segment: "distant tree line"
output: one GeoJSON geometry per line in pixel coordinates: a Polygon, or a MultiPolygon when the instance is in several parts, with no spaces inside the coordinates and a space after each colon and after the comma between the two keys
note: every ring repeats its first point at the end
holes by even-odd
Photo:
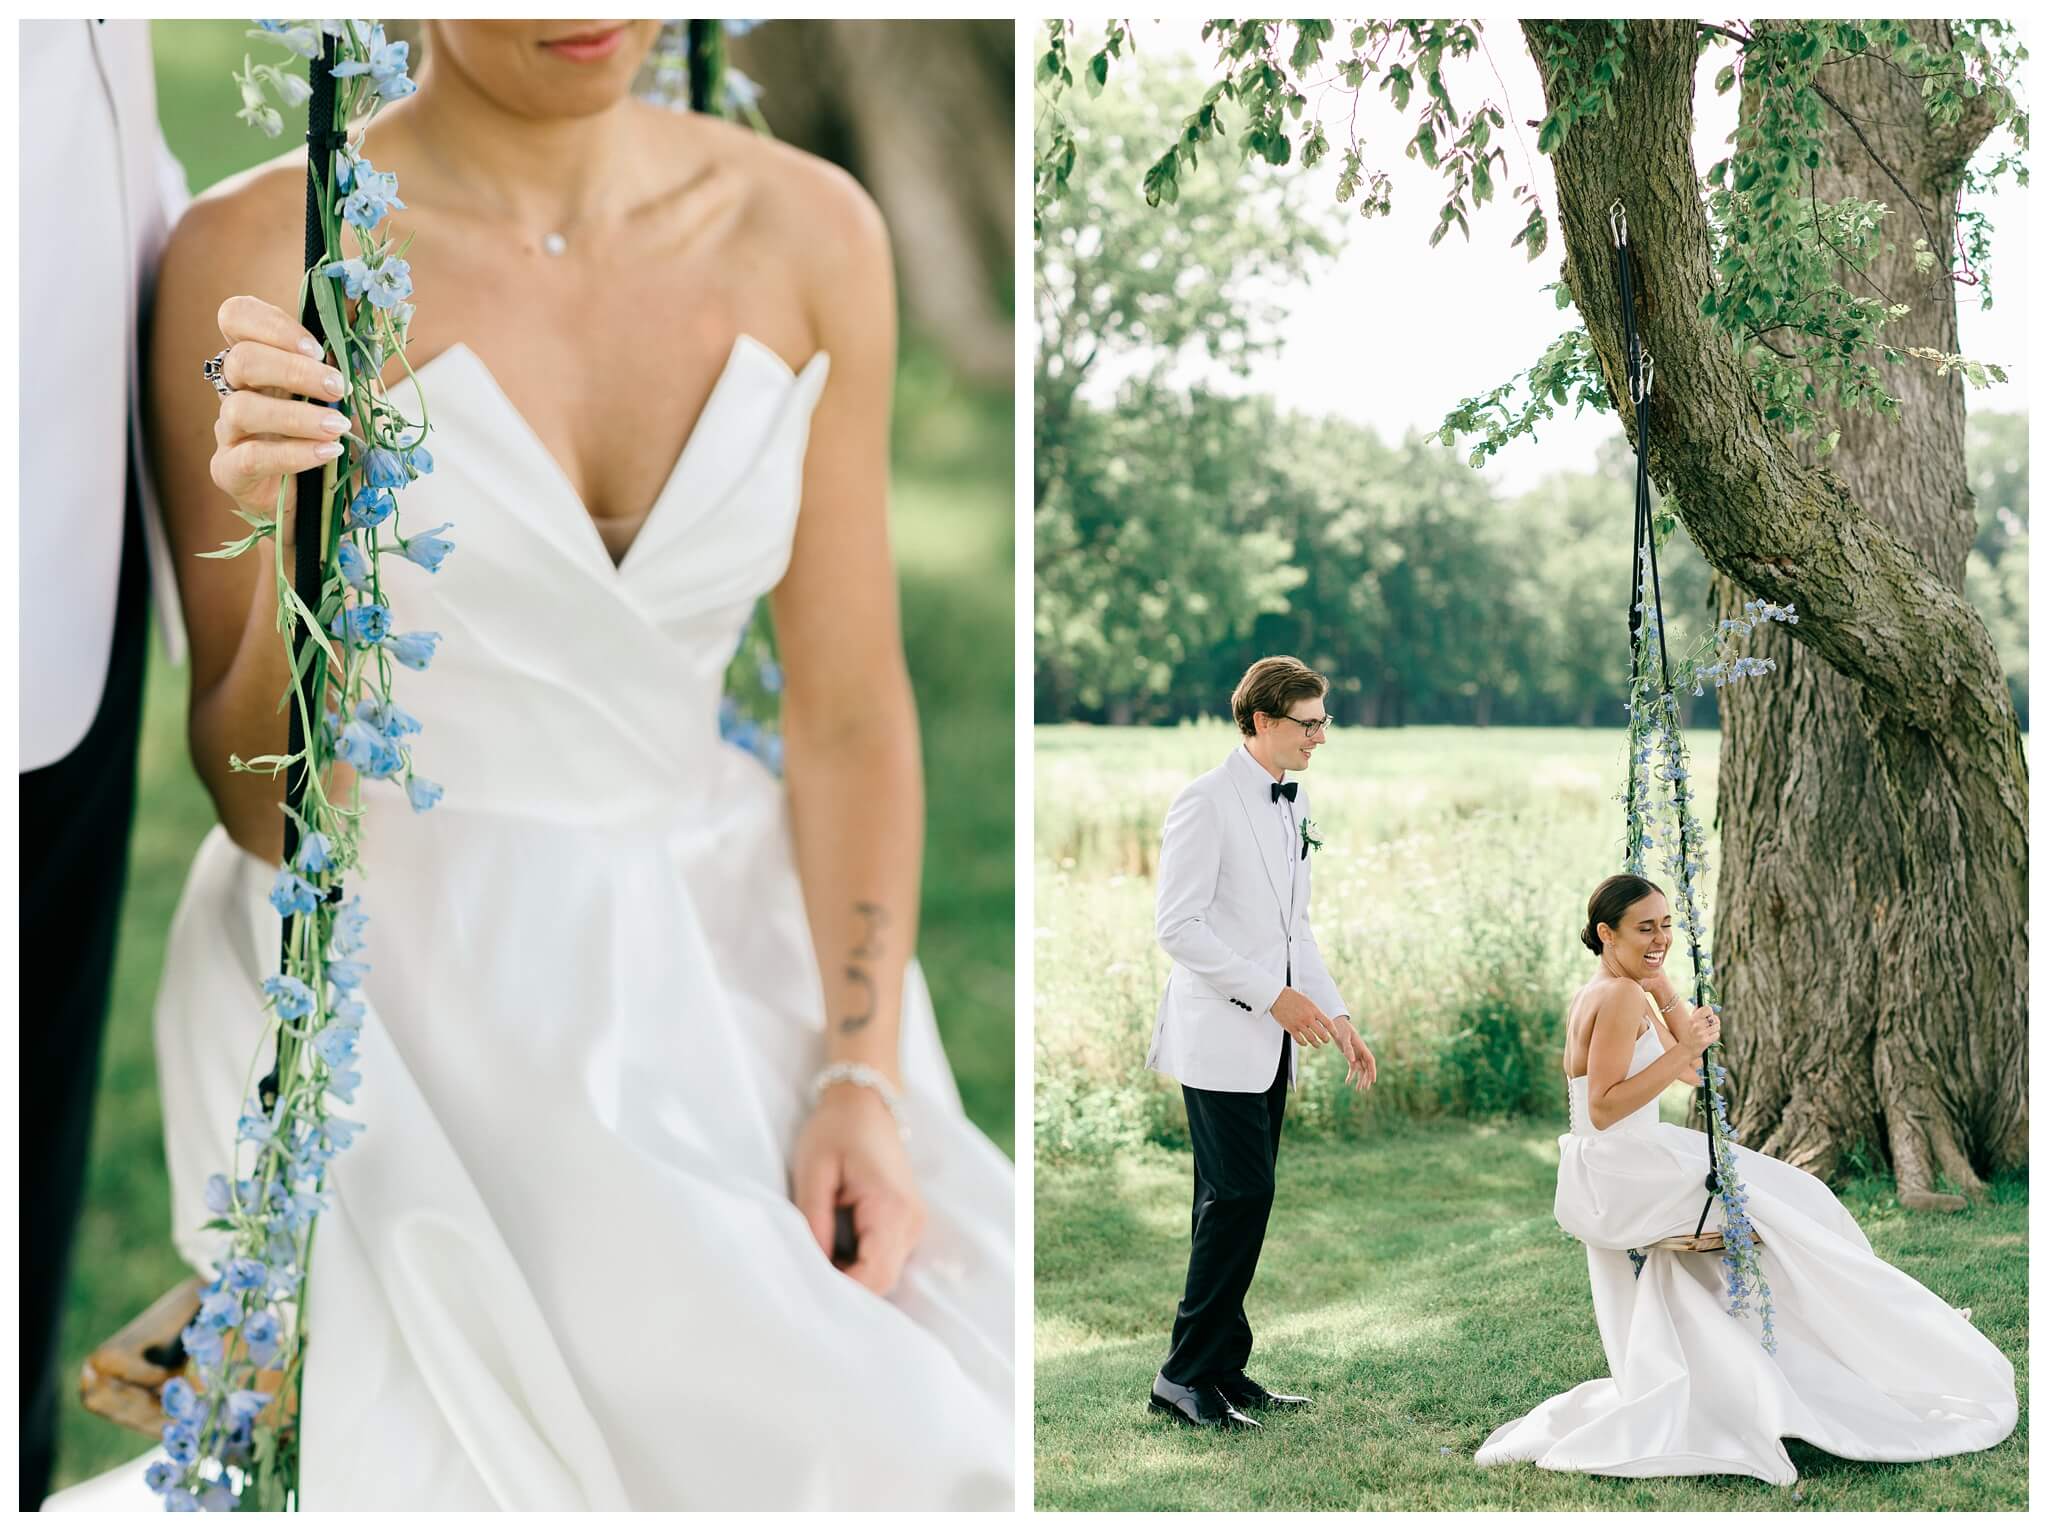
{"type": "MultiPolygon", "coordinates": [[[[1245,665],[1262,653],[1290,652],[1333,677],[1332,711],[1344,725],[1467,724],[1618,725],[1626,683],[1631,465],[1620,437],[1610,442],[1592,471],[1560,471],[1509,497],[1431,437],[1389,443],[1358,424],[1286,414],[1267,399],[1171,388],[1143,378],[1127,384],[1110,407],[1067,400],[1056,455],[1062,467],[1037,506],[1036,711],[1040,721],[1158,723],[1216,714],[1245,665]]],[[[1966,586],[1996,640],[2023,725],[2027,715],[2027,434],[2024,414],[1980,414],[1970,421],[1970,456],[1979,528],[1966,586]]],[[[1660,551],[1665,609],[1674,634],[1697,632],[1712,619],[1706,566],[1679,529],[1660,551]]],[[[1709,727],[1718,717],[1713,693],[1689,701],[1691,722],[1709,727]]]]}

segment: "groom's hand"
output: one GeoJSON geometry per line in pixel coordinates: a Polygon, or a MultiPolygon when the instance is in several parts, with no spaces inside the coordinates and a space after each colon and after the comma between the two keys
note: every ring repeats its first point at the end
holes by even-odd
{"type": "Polygon", "coordinates": [[[793,1199],[827,1260],[833,1258],[836,1209],[849,1208],[856,1242],[852,1258],[838,1267],[869,1290],[885,1297],[897,1284],[907,1259],[924,1232],[926,1214],[895,1119],[875,1092],[857,1084],[843,1083],[829,1087],[800,1134],[791,1163],[793,1199]]]}
{"type": "Polygon", "coordinates": [[[1368,1089],[1376,1082],[1376,1059],[1344,1015],[1334,1019],[1337,1044],[1347,1063],[1346,1082],[1361,1092],[1368,1089]]]}
{"type": "Polygon", "coordinates": [[[1299,1046],[1316,1047],[1335,1040],[1335,1033],[1330,1020],[1309,997],[1297,989],[1286,987],[1270,1007],[1272,1016],[1294,1039],[1299,1046]]]}

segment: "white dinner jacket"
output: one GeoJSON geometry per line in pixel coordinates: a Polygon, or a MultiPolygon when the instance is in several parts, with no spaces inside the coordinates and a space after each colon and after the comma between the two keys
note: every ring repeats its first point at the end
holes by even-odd
{"type": "MultiPolygon", "coordinates": [[[[158,123],[147,21],[46,20],[20,22],[20,252],[19,770],[58,762],[78,745],[98,711],[112,644],[127,493],[131,482],[141,496],[147,557],[162,636],[171,659],[182,659],[183,631],[171,558],[141,444],[142,333],[162,248],[187,199],[183,172],[164,145],[158,123]]],[[[192,387],[207,386],[193,357],[192,387]]]]}
{"type": "MultiPolygon", "coordinates": [[[[1162,836],[1156,888],[1156,935],[1172,962],[1146,1065],[1196,1089],[1261,1093],[1272,1085],[1286,1032],[1270,1014],[1292,965],[1293,985],[1332,1017],[1349,1013],[1317,950],[1308,914],[1313,855],[1284,847],[1271,796],[1272,776],[1240,744],[1224,762],[1186,786],[1169,807],[1162,836]]],[[[1302,784],[1293,803],[1298,823],[1309,817],[1308,793],[1302,784]]],[[[1290,1087],[1298,1072],[1298,1049],[1290,1059],[1290,1087]]]]}

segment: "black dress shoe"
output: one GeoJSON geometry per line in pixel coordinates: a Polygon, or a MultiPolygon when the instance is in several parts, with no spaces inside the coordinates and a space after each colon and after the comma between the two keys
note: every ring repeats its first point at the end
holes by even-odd
{"type": "Polygon", "coordinates": [[[1193,1427],[1216,1429],[1257,1430],[1258,1423],[1240,1411],[1212,1384],[1204,1383],[1190,1388],[1171,1382],[1161,1374],[1155,1377],[1148,1405],[1150,1410],[1166,1414],[1183,1424],[1193,1427]]]}
{"type": "Polygon", "coordinates": [[[1251,1379],[1241,1371],[1215,1380],[1215,1386],[1227,1403],[1240,1410],[1255,1409],[1272,1409],[1289,1410],[1310,1407],[1311,1401],[1307,1396],[1276,1394],[1251,1379]]]}

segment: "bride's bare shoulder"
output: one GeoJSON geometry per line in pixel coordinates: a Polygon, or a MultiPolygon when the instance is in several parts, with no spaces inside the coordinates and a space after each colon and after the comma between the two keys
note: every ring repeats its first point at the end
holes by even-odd
{"type": "Polygon", "coordinates": [[[305,213],[305,152],[303,146],[214,184],[192,202],[171,233],[159,275],[159,297],[196,303],[215,288],[214,303],[245,291],[290,310],[294,308],[303,252],[305,213]]]}

